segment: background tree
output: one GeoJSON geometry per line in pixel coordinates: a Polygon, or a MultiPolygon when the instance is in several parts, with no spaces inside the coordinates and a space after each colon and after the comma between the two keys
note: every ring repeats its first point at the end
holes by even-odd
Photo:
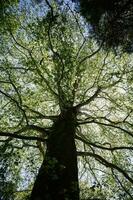
{"type": "Polygon", "coordinates": [[[123,51],[125,51],[129,53],[133,51],[133,28],[132,30],[133,24],[133,2],[129,0],[110,0],[112,1],[104,0],[81,0],[77,1],[78,2],[81,13],[91,25],[92,30],[92,34],[100,44],[102,40],[103,42],[104,40],[105,48],[110,48],[117,49],[118,51],[118,47],[121,47],[123,51]]]}
{"type": "MultiPolygon", "coordinates": [[[[19,199],[15,192],[20,192],[25,189],[29,191],[32,187],[31,199],[39,198],[43,200],[46,199],[79,199],[79,183],[81,179],[81,186],[85,180],[90,191],[87,197],[82,197],[92,199],[96,198],[115,199],[132,199],[132,185],[133,181],[132,174],[132,121],[132,56],[125,53],[117,56],[112,52],[103,50],[90,36],[85,23],[78,13],[76,13],[71,5],[66,3],[58,4],[54,1],[50,4],[48,1],[35,5],[22,1],[19,7],[11,7],[8,17],[13,14],[15,20],[14,27],[10,21],[1,28],[5,33],[1,35],[0,68],[0,84],[1,118],[0,123],[1,149],[6,143],[6,148],[1,155],[3,160],[9,150],[8,166],[10,173],[6,174],[6,179],[14,183],[13,178],[14,167],[18,169],[15,179],[18,181],[13,189],[14,198],[19,199]],[[11,166],[9,161],[11,158],[13,161],[11,166]],[[41,164],[38,176],[37,172],[41,164]],[[34,179],[35,183],[33,187],[34,179]]],[[[2,161],[1,166],[6,162],[2,161]]]]}

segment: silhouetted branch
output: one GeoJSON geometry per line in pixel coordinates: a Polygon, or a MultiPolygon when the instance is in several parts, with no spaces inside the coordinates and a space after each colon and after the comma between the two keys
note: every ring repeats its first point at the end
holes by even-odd
{"type": "Polygon", "coordinates": [[[93,119],[94,120],[85,121],[77,123],[80,125],[86,124],[93,123],[100,125],[106,126],[107,127],[111,127],[122,131],[123,132],[124,132],[133,137],[133,133],[130,131],[128,131],[128,130],[114,124],[109,124],[102,122],[97,121],[93,119]]]}
{"type": "Polygon", "coordinates": [[[27,131],[30,130],[36,131],[42,133],[42,135],[47,136],[48,132],[48,131],[41,127],[34,125],[28,125],[23,128],[17,131],[13,132],[6,132],[0,131],[0,137],[7,137],[19,139],[28,140],[33,140],[42,141],[42,142],[46,141],[46,139],[39,137],[35,136],[31,136],[19,135],[19,134],[27,131]]]}
{"type": "Polygon", "coordinates": [[[83,138],[80,137],[76,135],[75,138],[76,139],[82,142],[87,145],[91,146],[104,150],[112,151],[123,150],[133,150],[133,147],[131,146],[124,146],[112,147],[108,147],[102,146],[98,144],[87,141],[87,139],[83,138]]]}
{"type": "Polygon", "coordinates": [[[94,94],[88,99],[85,101],[75,106],[76,109],[78,109],[88,104],[94,100],[98,95],[101,91],[101,89],[102,88],[98,87],[94,94]]]}
{"type": "Polygon", "coordinates": [[[112,173],[114,177],[124,191],[129,195],[132,200],[133,198],[133,197],[129,191],[127,188],[126,190],[126,188],[119,179],[117,175],[115,174],[113,170],[112,169],[112,173]]]}
{"type": "Polygon", "coordinates": [[[103,41],[97,50],[95,51],[91,54],[83,58],[79,63],[79,65],[80,65],[88,59],[92,57],[98,53],[101,49],[103,45],[104,41],[103,41]]]}
{"type": "Polygon", "coordinates": [[[47,140],[44,139],[39,137],[31,136],[23,136],[25,135],[21,136],[23,135],[19,135],[12,133],[4,132],[0,132],[0,137],[4,136],[5,137],[10,137],[16,139],[29,140],[33,140],[42,141],[43,142],[47,140]]]}
{"type": "Polygon", "coordinates": [[[93,157],[102,164],[105,165],[105,166],[111,168],[109,169],[114,169],[121,173],[125,178],[133,184],[133,180],[127,173],[127,172],[116,165],[112,163],[109,162],[105,159],[99,155],[94,153],[88,152],[77,152],[77,155],[80,156],[88,156],[93,157]]]}

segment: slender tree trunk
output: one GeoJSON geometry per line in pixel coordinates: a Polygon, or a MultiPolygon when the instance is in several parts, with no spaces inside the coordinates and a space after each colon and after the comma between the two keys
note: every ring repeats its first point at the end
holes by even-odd
{"type": "Polygon", "coordinates": [[[74,139],[75,129],[75,114],[71,109],[69,110],[68,110],[64,113],[60,115],[58,120],[55,122],[50,133],[47,144],[47,150],[45,158],[35,182],[31,196],[31,200],[79,200],[79,196],[78,175],[77,161],[76,148],[74,139]]]}

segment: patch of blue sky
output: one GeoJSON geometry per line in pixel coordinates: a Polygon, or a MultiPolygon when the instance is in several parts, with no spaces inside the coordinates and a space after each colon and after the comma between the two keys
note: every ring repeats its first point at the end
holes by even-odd
{"type": "Polygon", "coordinates": [[[34,18],[38,17],[40,18],[46,15],[47,12],[49,8],[48,7],[45,1],[41,0],[43,1],[39,0],[40,1],[35,0],[37,1],[33,0],[20,0],[19,5],[19,11],[21,12],[25,11],[25,12],[27,16],[27,17],[34,16],[34,18]]]}

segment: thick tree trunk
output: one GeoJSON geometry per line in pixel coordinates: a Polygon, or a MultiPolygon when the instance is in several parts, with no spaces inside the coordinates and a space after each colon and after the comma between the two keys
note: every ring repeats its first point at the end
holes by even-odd
{"type": "Polygon", "coordinates": [[[70,109],[71,110],[68,110],[64,113],[60,115],[58,120],[57,121],[53,126],[47,142],[47,150],[45,158],[35,182],[31,196],[31,200],[79,200],[79,196],[78,175],[77,161],[76,148],[74,139],[75,129],[75,116],[74,112],[70,109]]]}

